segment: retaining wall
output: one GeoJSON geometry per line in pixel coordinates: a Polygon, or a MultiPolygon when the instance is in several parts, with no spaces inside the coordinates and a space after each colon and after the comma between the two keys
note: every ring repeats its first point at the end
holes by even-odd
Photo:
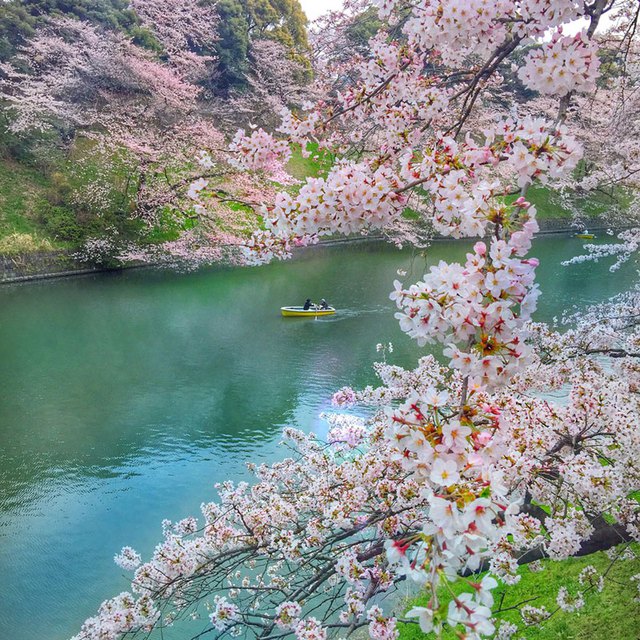
{"type": "Polygon", "coordinates": [[[73,259],[73,251],[53,251],[14,255],[0,255],[0,283],[25,281],[50,277],[58,277],[95,272],[105,270],[73,259]]]}

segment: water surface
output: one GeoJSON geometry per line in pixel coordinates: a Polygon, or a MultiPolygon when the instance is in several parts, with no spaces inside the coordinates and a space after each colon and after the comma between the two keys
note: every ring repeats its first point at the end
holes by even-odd
{"type": "MultiPolygon", "coordinates": [[[[398,328],[388,296],[398,268],[408,270],[407,282],[421,278],[427,264],[464,257],[464,243],[436,242],[425,257],[374,243],[310,249],[297,261],[251,269],[213,270],[186,275],[147,269],[1,287],[0,297],[0,638],[14,640],[62,640],[71,636],[104,599],[129,587],[111,558],[126,543],[148,555],[161,536],[161,521],[198,513],[200,503],[213,499],[215,482],[245,477],[244,460],[269,461],[279,457],[279,434],[284,424],[325,433],[327,428],[316,416],[330,407],[330,395],[344,384],[362,386],[376,382],[371,370],[376,342],[394,343],[393,362],[410,367],[422,353],[398,328]],[[301,304],[306,297],[325,298],[340,311],[337,315],[316,320],[279,317],[279,306],[301,304]]],[[[612,277],[606,263],[560,267],[560,262],[580,251],[581,243],[570,237],[538,239],[533,255],[540,257],[539,279],[543,292],[537,318],[548,320],[570,307],[600,301],[626,288],[636,275],[635,266],[627,265],[612,277]]]]}

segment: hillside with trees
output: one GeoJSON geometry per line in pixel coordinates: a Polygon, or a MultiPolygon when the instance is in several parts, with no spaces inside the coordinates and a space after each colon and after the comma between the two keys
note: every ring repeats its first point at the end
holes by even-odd
{"type": "Polygon", "coordinates": [[[219,201],[207,209],[206,222],[194,230],[194,210],[187,191],[194,175],[216,176],[238,200],[252,200],[272,189],[269,179],[247,182],[220,154],[239,124],[271,122],[281,108],[298,104],[305,97],[311,73],[304,15],[298,2],[234,1],[224,3],[160,0],[51,2],[35,1],[4,3],[0,9],[0,154],[3,178],[0,182],[0,249],[5,252],[82,246],[89,240],[96,261],[132,247],[164,247],[158,254],[181,255],[197,246],[211,259],[221,254],[204,248],[235,241],[256,227],[255,215],[237,202],[219,201]],[[197,163],[196,153],[206,148],[210,155],[204,166],[197,163]]]}
{"type": "MultiPolygon", "coordinates": [[[[304,119],[304,104],[320,96],[350,95],[361,82],[355,63],[377,53],[375,35],[384,23],[367,2],[349,2],[344,12],[330,12],[308,28],[298,0],[130,0],[76,1],[14,0],[0,6],[0,212],[0,254],[69,248],[93,263],[115,265],[133,261],[200,263],[239,260],[238,246],[264,224],[260,207],[285,185],[294,196],[301,188],[295,181],[322,173],[336,149],[294,151],[290,164],[277,163],[248,179],[238,161],[252,149],[233,142],[237,130],[252,130],[266,140],[264,130],[278,130],[283,111],[304,119]],[[204,183],[209,186],[206,199],[197,197],[204,183]]],[[[587,228],[604,212],[621,225],[629,218],[631,197],[616,177],[635,163],[633,119],[620,119],[612,109],[617,85],[630,71],[615,38],[600,43],[601,73],[596,94],[587,100],[576,94],[567,123],[597,157],[603,153],[602,139],[614,135],[622,141],[617,155],[608,162],[582,162],[575,168],[579,186],[548,191],[544,184],[529,191],[542,219],[553,217],[587,228]]],[[[518,69],[539,45],[530,40],[515,47],[510,58],[496,61],[497,80],[481,95],[474,94],[467,106],[473,124],[484,128],[498,115],[518,109],[532,114],[551,113],[554,108],[543,87],[525,82],[518,69]]],[[[352,158],[365,158],[374,151],[383,122],[364,118],[347,132],[336,127],[330,140],[340,136],[345,144],[337,148],[352,158]]],[[[408,201],[402,218],[390,233],[400,244],[407,238],[424,245],[435,230],[416,193],[408,201]]],[[[401,46],[407,47],[406,22],[411,14],[402,11],[390,31],[401,46]]],[[[446,66],[439,60],[426,62],[425,73],[441,74],[446,66]]],[[[401,121],[404,109],[396,105],[385,118],[401,121]]],[[[435,115],[447,107],[444,102],[430,105],[435,115]]],[[[465,125],[452,131],[461,136],[468,130],[465,125]]]]}

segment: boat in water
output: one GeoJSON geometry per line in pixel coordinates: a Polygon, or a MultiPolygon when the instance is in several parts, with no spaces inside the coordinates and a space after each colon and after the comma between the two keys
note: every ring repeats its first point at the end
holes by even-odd
{"type": "Polygon", "coordinates": [[[586,231],[582,233],[577,233],[575,237],[579,238],[580,239],[593,239],[596,237],[595,234],[590,233],[586,231]]]}
{"type": "Polygon", "coordinates": [[[336,313],[335,308],[331,307],[322,308],[320,307],[312,307],[306,310],[301,306],[288,306],[284,307],[281,307],[281,313],[283,317],[314,317],[331,315],[336,313]]]}

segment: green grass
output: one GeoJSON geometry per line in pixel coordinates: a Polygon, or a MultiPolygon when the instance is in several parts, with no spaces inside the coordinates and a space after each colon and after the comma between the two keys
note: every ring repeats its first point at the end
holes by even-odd
{"type": "Polygon", "coordinates": [[[50,185],[48,180],[40,171],[26,167],[16,162],[0,159],[0,236],[4,237],[13,234],[32,234],[41,232],[35,213],[38,207],[45,198],[45,194],[50,185]]]}
{"type": "MultiPolygon", "coordinates": [[[[535,186],[528,189],[526,195],[526,199],[536,207],[538,220],[553,219],[571,218],[572,214],[569,210],[561,206],[559,196],[545,187],[535,186]]],[[[611,206],[611,201],[607,196],[597,193],[591,193],[588,198],[581,198],[577,201],[581,210],[589,217],[596,218],[606,213],[611,206]]],[[[516,199],[515,195],[511,200],[511,201],[516,199]]]]}
{"type": "MultiPolygon", "coordinates": [[[[123,237],[138,237],[143,226],[140,221],[131,219],[129,215],[130,205],[123,196],[123,185],[127,177],[125,165],[116,158],[109,158],[110,174],[101,170],[101,157],[96,154],[93,142],[80,140],[69,159],[63,155],[50,158],[47,166],[35,166],[0,156],[0,253],[11,255],[61,249],[78,248],[87,236],[100,235],[107,229],[116,228],[123,237]],[[106,188],[110,191],[105,198],[105,205],[95,206],[89,201],[75,201],[74,194],[86,184],[92,184],[96,177],[108,183],[106,188]]],[[[171,236],[179,236],[173,230],[161,228],[159,232],[171,236]]]]}
{"type": "Polygon", "coordinates": [[[324,151],[319,152],[317,144],[313,143],[308,146],[312,154],[308,158],[304,158],[298,145],[293,149],[291,158],[286,168],[291,175],[299,180],[303,180],[307,177],[318,177],[325,174],[330,167],[332,162],[332,155],[324,151]]]}
{"type": "MultiPolygon", "coordinates": [[[[518,639],[535,640],[640,640],[640,604],[633,599],[639,593],[635,582],[630,582],[630,577],[640,572],[640,559],[620,560],[614,563],[607,576],[603,593],[591,592],[585,596],[586,605],[577,613],[567,613],[560,611],[556,613],[540,627],[525,628],[518,610],[508,611],[500,615],[498,619],[518,624],[522,631],[514,636],[518,639]]],[[[520,568],[521,581],[514,586],[507,589],[502,607],[507,608],[532,599],[529,604],[536,607],[545,606],[548,611],[557,610],[556,599],[560,587],[565,586],[574,594],[579,588],[578,575],[585,566],[592,565],[603,575],[612,563],[603,551],[588,556],[557,562],[549,560],[543,561],[544,570],[534,573],[526,565],[520,568]]],[[[400,640],[425,640],[427,636],[415,624],[400,624],[400,640]]],[[[405,611],[413,605],[426,605],[426,597],[416,597],[407,604],[405,611]]],[[[458,636],[448,631],[442,635],[443,640],[453,640],[458,636]]],[[[464,585],[459,582],[453,584],[453,590],[457,592],[464,591],[464,585]]],[[[500,601],[501,586],[494,591],[496,602],[500,601]]],[[[446,603],[450,598],[443,592],[441,598],[446,603]]],[[[640,545],[633,545],[636,554],[640,553],[640,545]]]]}
{"type": "Polygon", "coordinates": [[[0,255],[13,256],[23,254],[54,250],[56,248],[51,241],[36,234],[24,233],[13,233],[0,238],[0,255]]]}
{"type": "Polygon", "coordinates": [[[47,206],[47,193],[51,186],[50,180],[41,171],[10,160],[0,158],[0,253],[9,255],[66,248],[68,244],[58,239],[41,224],[40,211],[47,206]]]}
{"type": "Polygon", "coordinates": [[[570,218],[572,214],[558,203],[558,197],[545,188],[539,187],[532,187],[527,190],[525,198],[536,207],[537,215],[537,219],[547,219],[570,218]]]}

